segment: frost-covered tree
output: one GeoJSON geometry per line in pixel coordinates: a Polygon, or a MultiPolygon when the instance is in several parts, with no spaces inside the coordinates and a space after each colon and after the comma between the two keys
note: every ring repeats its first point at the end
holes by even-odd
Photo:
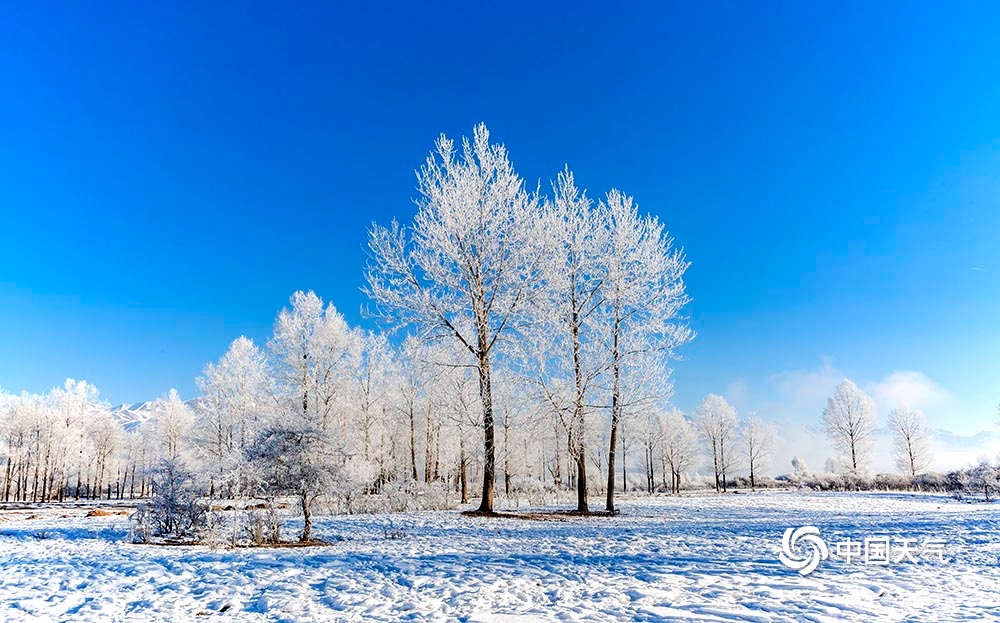
{"type": "Polygon", "coordinates": [[[767,465],[774,447],[775,431],[773,424],[765,422],[756,415],[752,413],[747,419],[742,428],[742,438],[744,454],[749,470],[751,489],[755,491],[756,477],[767,465]]]}
{"type": "Polygon", "coordinates": [[[177,455],[163,457],[151,471],[150,477],[155,494],[151,500],[140,505],[132,516],[140,541],[149,542],[151,536],[168,537],[174,539],[185,539],[198,538],[206,524],[209,507],[199,499],[199,488],[196,481],[198,477],[189,467],[185,459],[177,455]]]}
{"type": "Polygon", "coordinates": [[[351,485],[345,467],[345,458],[328,431],[311,425],[306,421],[293,417],[279,422],[273,428],[263,431],[248,451],[248,460],[260,478],[259,485],[266,496],[293,495],[298,499],[303,517],[303,528],[299,538],[300,542],[309,542],[312,537],[312,505],[322,495],[344,493],[351,485]]]}
{"type": "Polygon", "coordinates": [[[587,399],[593,382],[601,372],[600,362],[593,351],[585,352],[586,346],[597,344],[595,324],[590,319],[603,303],[603,285],[607,276],[608,227],[585,193],[576,187],[573,174],[567,169],[560,173],[553,185],[554,198],[545,204],[541,230],[546,234],[544,260],[540,266],[540,277],[544,285],[536,300],[533,342],[541,349],[540,357],[546,361],[552,373],[537,376],[551,402],[561,392],[560,405],[553,405],[567,432],[569,449],[576,468],[577,512],[587,512],[587,416],[591,409],[587,399]]]}
{"type": "Polygon", "coordinates": [[[735,411],[723,397],[716,394],[708,394],[697,407],[695,417],[695,424],[699,435],[706,444],[712,463],[714,473],[716,492],[726,491],[726,468],[732,465],[734,450],[731,446],[736,432],[737,422],[735,411]]]}
{"type": "Polygon", "coordinates": [[[549,420],[543,414],[544,407],[535,401],[530,390],[530,380],[520,378],[509,369],[502,367],[496,371],[501,382],[495,396],[495,403],[500,431],[500,440],[498,457],[502,470],[505,496],[509,499],[521,493],[532,493],[526,481],[534,474],[541,475],[545,470],[531,459],[538,453],[541,431],[548,431],[549,420]]]}
{"type": "MultiPolygon", "coordinates": [[[[481,399],[478,390],[478,373],[467,351],[453,341],[440,343],[427,352],[435,361],[436,370],[427,388],[430,407],[435,412],[434,421],[437,428],[435,439],[434,462],[439,467],[435,471],[449,480],[463,505],[469,502],[470,483],[477,475],[482,463],[476,452],[476,431],[482,429],[481,399]],[[468,365],[455,364],[464,360],[468,365]]],[[[503,426],[504,392],[499,390],[494,396],[494,407],[498,414],[498,420],[503,426]]],[[[502,460],[504,449],[502,445],[497,451],[502,460]]],[[[493,370],[494,378],[502,370],[493,370]]]]}
{"type": "Polygon", "coordinates": [[[374,446],[379,435],[385,404],[389,399],[392,369],[391,364],[394,352],[386,337],[372,332],[361,334],[361,358],[355,374],[356,394],[362,433],[362,459],[367,462],[375,461],[376,452],[374,446]]]}
{"type": "MultiPolygon", "coordinates": [[[[396,377],[396,409],[403,417],[407,434],[407,473],[410,480],[415,483],[420,480],[420,471],[418,461],[420,432],[425,432],[425,419],[430,417],[431,401],[429,390],[439,372],[433,361],[429,344],[413,336],[407,336],[400,349],[401,366],[396,377]]],[[[426,483],[428,473],[424,469],[424,480],[426,483]]]]}
{"type": "Polygon", "coordinates": [[[967,487],[973,491],[977,490],[982,491],[986,502],[990,502],[990,493],[1000,490],[1000,468],[992,463],[986,456],[980,456],[977,460],[977,464],[967,471],[967,487]]]}
{"type": "Polygon", "coordinates": [[[893,445],[897,468],[904,474],[910,476],[915,476],[930,467],[932,460],[929,443],[929,435],[922,412],[912,410],[904,406],[897,408],[890,412],[888,419],[889,428],[893,434],[893,445]]]}
{"type": "Polygon", "coordinates": [[[166,396],[155,401],[152,408],[154,433],[159,444],[158,452],[159,458],[175,460],[185,454],[189,448],[189,435],[194,424],[195,416],[192,410],[180,397],[176,389],[171,389],[166,396]]]}
{"type": "Polygon", "coordinates": [[[472,357],[478,372],[481,404],[484,455],[481,512],[492,512],[495,481],[496,436],[491,370],[499,342],[517,323],[518,316],[530,298],[540,254],[535,243],[539,199],[525,191],[523,180],[515,171],[502,144],[491,144],[485,124],[475,127],[472,140],[463,139],[460,154],[452,141],[442,135],[422,168],[417,172],[419,197],[417,201],[418,212],[411,227],[405,229],[394,222],[389,228],[375,225],[370,233],[366,293],[376,302],[376,314],[398,325],[415,325],[427,336],[455,339],[472,357]]]}
{"type": "Polygon", "coordinates": [[[844,379],[837,387],[833,396],[829,397],[823,415],[823,420],[828,436],[845,456],[853,474],[858,475],[864,470],[870,461],[871,439],[875,429],[874,403],[869,396],[848,379],[844,379]]]}
{"type": "Polygon", "coordinates": [[[623,378],[631,359],[642,354],[655,353],[664,360],[673,357],[674,349],[694,339],[694,333],[680,316],[680,310],[691,300],[685,293],[683,275],[689,265],[682,250],[674,248],[672,239],[658,220],[651,216],[641,217],[633,198],[613,189],[598,206],[609,231],[607,250],[607,276],[602,284],[605,333],[609,354],[611,381],[610,411],[611,415],[608,455],[608,478],[606,511],[614,511],[614,474],[617,439],[623,406],[622,394],[623,378]]]}
{"type": "Polygon", "coordinates": [[[312,292],[296,292],[291,299],[292,307],[279,313],[269,346],[277,375],[277,416],[272,424],[259,435],[249,452],[249,458],[257,465],[256,473],[261,474],[261,486],[266,494],[293,494],[298,497],[305,524],[300,540],[307,541],[311,538],[311,506],[320,495],[343,492],[349,477],[348,463],[357,453],[358,430],[349,418],[351,387],[360,358],[361,340],[331,304],[325,307],[322,300],[312,292]]]}
{"type": "MultiPolygon", "coordinates": [[[[120,455],[125,439],[124,431],[112,418],[105,404],[91,404],[88,410],[85,428],[85,435],[89,440],[89,449],[91,453],[95,486],[98,497],[104,495],[109,499],[116,494],[121,499],[125,485],[125,476],[120,459],[120,455]]],[[[69,473],[63,490],[69,491],[69,473]]],[[[79,494],[79,477],[77,483],[77,494],[79,494]]]]}
{"type": "MultiPolygon", "coordinates": [[[[69,497],[76,499],[106,499],[141,496],[149,492],[142,485],[136,490],[136,479],[145,483],[153,457],[167,454],[165,428],[156,434],[157,449],[150,447],[148,462],[138,457],[147,447],[135,441],[114,418],[108,405],[100,400],[97,388],[83,380],[68,380],[45,395],[29,394],[11,395],[0,392],[0,500],[45,502],[62,501],[69,497]]],[[[168,404],[165,398],[154,404],[154,424],[168,404]]],[[[153,437],[150,423],[148,437],[153,437]]]]}
{"type": "Polygon", "coordinates": [[[234,492],[231,485],[236,482],[246,448],[269,422],[275,405],[274,387],[265,354],[248,338],[241,336],[233,342],[218,363],[209,363],[197,383],[202,393],[199,416],[194,433],[196,444],[210,465],[213,472],[210,477],[210,495],[214,495],[217,484],[228,483],[231,496],[234,492]]]}
{"type": "Polygon", "coordinates": [[[661,447],[663,441],[664,431],[661,419],[658,415],[650,414],[640,424],[638,433],[644,456],[644,466],[647,492],[652,494],[656,488],[655,472],[656,460],[663,455],[661,447]]]}
{"type": "Polygon", "coordinates": [[[676,409],[672,409],[665,414],[662,420],[662,443],[663,481],[666,486],[666,475],[669,471],[671,493],[680,494],[681,478],[684,471],[694,466],[698,459],[698,433],[693,425],[685,418],[683,413],[676,409]]]}
{"type": "Polygon", "coordinates": [[[280,397],[286,403],[285,407],[318,428],[327,430],[348,405],[350,381],[359,362],[361,345],[358,334],[350,330],[343,316],[330,304],[324,307],[323,300],[313,292],[297,291],[291,297],[291,309],[282,309],[276,321],[272,338],[268,345],[272,358],[280,397]]]}
{"type": "Polygon", "coordinates": [[[53,481],[49,491],[61,501],[70,490],[71,480],[74,476],[76,488],[74,497],[80,498],[82,488],[89,493],[103,498],[105,492],[110,499],[113,489],[119,486],[116,460],[120,439],[120,430],[111,419],[107,405],[100,402],[98,389],[85,381],[67,379],[63,386],[52,390],[47,399],[48,408],[53,409],[55,431],[51,439],[55,456],[50,471],[53,481]]]}
{"type": "Polygon", "coordinates": [[[793,469],[793,473],[800,478],[807,477],[810,473],[808,466],[802,458],[796,455],[792,457],[791,464],[793,469]]]}

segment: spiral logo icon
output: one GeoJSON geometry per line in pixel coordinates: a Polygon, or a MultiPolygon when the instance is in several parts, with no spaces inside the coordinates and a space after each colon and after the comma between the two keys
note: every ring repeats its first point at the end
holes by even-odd
{"type": "Polygon", "coordinates": [[[820,530],[814,526],[804,526],[797,528],[787,528],[782,539],[782,550],[778,558],[785,566],[796,571],[804,577],[813,572],[821,562],[829,557],[829,551],[825,542],[820,536],[820,530]],[[798,551],[806,548],[806,552],[798,551]]]}

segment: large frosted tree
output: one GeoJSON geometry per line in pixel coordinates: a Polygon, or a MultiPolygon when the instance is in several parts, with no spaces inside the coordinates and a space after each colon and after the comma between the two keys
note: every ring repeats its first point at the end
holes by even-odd
{"type": "Polygon", "coordinates": [[[534,286],[539,255],[534,242],[539,199],[526,191],[522,178],[516,173],[503,145],[491,144],[485,124],[475,127],[471,141],[464,137],[459,151],[453,141],[442,135],[422,168],[417,172],[418,210],[411,227],[374,225],[369,235],[370,260],[367,271],[367,293],[376,303],[377,314],[397,325],[415,325],[427,337],[447,337],[458,342],[468,353],[478,372],[482,415],[484,458],[481,512],[492,512],[495,480],[495,421],[492,396],[491,366],[502,337],[512,329],[534,286]]]}
{"type": "Polygon", "coordinates": [[[870,397],[848,379],[844,379],[837,387],[834,394],[828,399],[823,415],[823,420],[828,436],[845,456],[853,474],[858,474],[865,469],[870,459],[871,441],[875,428],[874,404],[870,397]]]}
{"type": "Polygon", "coordinates": [[[593,407],[586,402],[591,386],[601,372],[600,361],[593,351],[598,341],[594,331],[599,327],[590,319],[603,303],[603,285],[607,276],[608,228],[586,194],[576,187],[573,174],[567,169],[558,175],[553,187],[554,199],[545,203],[545,213],[542,219],[546,251],[540,272],[544,285],[535,305],[535,335],[530,339],[541,352],[538,378],[547,399],[558,416],[567,434],[569,450],[576,466],[577,512],[588,512],[587,443],[586,427],[588,411],[593,407]]]}
{"type": "Polygon", "coordinates": [[[611,395],[610,400],[611,420],[608,453],[608,478],[606,492],[606,511],[614,511],[614,477],[619,428],[625,403],[623,396],[623,378],[631,364],[656,358],[666,361],[674,356],[674,349],[694,339],[694,333],[680,316],[680,311],[690,300],[685,291],[683,276],[689,265],[682,250],[673,247],[673,240],[660,222],[653,216],[640,216],[633,198],[613,189],[600,204],[601,219],[608,228],[606,255],[607,275],[602,284],[604,315],[603,321],[609,354],[611,395]]]}

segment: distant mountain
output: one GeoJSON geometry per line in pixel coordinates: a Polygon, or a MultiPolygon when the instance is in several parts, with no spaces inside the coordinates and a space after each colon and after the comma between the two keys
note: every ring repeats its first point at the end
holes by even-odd
{"type": "MultiPolygon", "coordinates": [[[[123,404],[111,409],[111,415],[125,431],[131,432],[145,425],[155,417],[153,401],[130,404],[123,404]]],[[[201,396],[184,402],[187,406],[197,413],[203,408],[205,399],[201,396]]]]}
{"type": "Polygon", "coordinates": [[[960,435],[941,428],[931,430],[931,438],[942,450],[961,451],[977,450],[986,446],[1000,442],[1000,432],[990,431],[982,431],[970,436],[966,435],[960,435]]]}
{"type": "Polygon", "coordinates": [[[149,401],[132,404],[123,404],[112,409],[111,414],[114,419],[120,424],[125,431],[132,432],[149,421],[153,416],[153,403],[149,401]]]}
{"type": "Polygon", "coordinates": [[[989,460],[996,460],[1000,451],[1000,432],[992,431],[982,431],[972,435],[960,435],[944,429],[933,429],[930,436],[931,448],[935,460],[936,468],[941,471],[961,468],[974,463],[982,456],[986,456],[989,460]]]}

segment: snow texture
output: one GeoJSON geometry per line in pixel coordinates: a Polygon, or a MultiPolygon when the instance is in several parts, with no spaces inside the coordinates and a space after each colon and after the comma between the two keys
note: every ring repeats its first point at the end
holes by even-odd
{"type": "MultiPolygon", "coordinates": [[[[120,516],[83,518],[84,509],[0,510],[0,613],[4,621],[175,621],[198,620],[267,621],[756,621],[925,621],[1000,620],[1000,546],[995,537],[1000,527],[1000,506],[925,495],[775,492],[771,493],[624,499],[621,516],[540,520],[469,518],[453,512],[321,517],[316,520],[315,535],[332,543],[326,547],[224,550],[195,547],[133,545],[127,541],[127,518],[120,516]],[[916,561],[877,567],[832,556],[806,578],[778,563],[783,530],[809,524],[819,527],[826,543],[884,535],[917,539],[940,538],[946,541],[944,560],[921,557],[916,561]]],[[[298,527],[292,518],[286,528],[293,533],[298,527]]]]}

